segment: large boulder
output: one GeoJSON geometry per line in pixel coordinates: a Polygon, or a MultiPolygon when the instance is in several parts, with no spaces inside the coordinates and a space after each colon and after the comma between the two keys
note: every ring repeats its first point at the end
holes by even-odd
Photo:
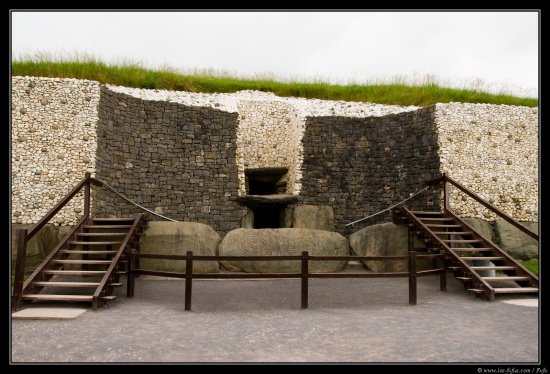
{"type": "MultiPolygon", "coordinates": [[[[500,219],[495,221],[495,230],[499,239],[500,247],[510,255],[516,259],[524,261],[539,258],[539,242],[514,226],[505,220],[500,219]]],[[[520,222],[524,225],[538,234],[538,222],[520,222]]]]}
{"type": "MultiPolygon", "coordinates": [[[[192,251],[194,255],[217,255],[221,237],[211,226],[205,224],[192,222],[175,222],[151,221],[144,232],[139,253],[148,254],[177,255],[185,255],[187,251],[192,251]]],[[[185,272],[186,266],[185,260],[153,259],[141,258],[139,268],[149,270],[176,272],[185,272]]],[[[193,273],[210,273],[219,272],[219,265],[218,261],[193,261],[193,273]]]]}
{"type": "MultiPolygon", "coordinates": [[[[219,256],[272,256],[283,255],[300,256],[302,251],[307,251],[310,256],[349,256],[349,242],[345,237],[335,232],[321,230],[298,228],[259,229],[248,229],[240,228],[228,232],[220,244],[219,249],[219,256]]],[[[226,270],[259,273],[282,273],[299,272],[302,264],[298,261],[220,261],[221,266],[226,270]]],[[[349,261],[316,261],[309,261],[308,267],[310,273],[336,272],[344,269],[349,261]]]]}
{"type": "MultiPolygon", "coordinates": [[[[350,246],[353,254],[357,256],[404,256],[408,255],[408,231],[406,226],[389,223],[383,223],[369,226],[358,231],[350,235],[350,246]]],[[[408,271],[408,261],[404,260],[363,260],[362,263],[368,269],[374,272],[403,272],[408,271]]],[[[417,270],[425,270],[433,268],[433,260],[417,260],[417,270]]],[[[426,249],[425,245],[414,236],[414,247],[417,249],[426,249]]]]}
{"type": "Polygon", "coordinates": [[[292,228],[305,228],[331,231],[335,231],[334,220],[334,213],[332,207],[328,206],[299,205],[294,208],[292,228]]]}

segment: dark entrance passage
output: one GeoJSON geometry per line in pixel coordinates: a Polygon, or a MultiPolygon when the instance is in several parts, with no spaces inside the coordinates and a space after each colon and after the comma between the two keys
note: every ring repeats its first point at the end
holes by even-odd
{"type": "Polygon", "coordinates": [[[267,228],[281,228],[281,213],[282,207],[278,206],[274,207],[258,207],[252,208],[254,215],[254,229],[267,228]]]}
{"type": "Polygon", "coordinates": [[[242,227],[258,229],[267,228],[282,228],[289,227],[292,223],[292,217],[287,217],[286,214],[292,214],[285,208],[290,204],[295,204],[298,200],[298,196],[286,193],[288,168],[260,168],[256,169],[245,169],[246,195],[238,196],[237,201],[241,204],[248,207],[249,211],[241,223],[242,227]]]}
{"type": "Polygon", "coordinates": [[[283,176],[288,172],[288,168],[262,168],[258,169],[249,169],[245,170],[245,175],[247,187],[247,195],[269,195],[281,193],[286,193],[286,182],[282,180],[283,176]]]}

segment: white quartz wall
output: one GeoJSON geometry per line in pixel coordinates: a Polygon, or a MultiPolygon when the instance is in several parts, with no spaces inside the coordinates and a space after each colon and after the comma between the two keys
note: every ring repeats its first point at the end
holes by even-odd
{"type": "MultiPolygon", "coordinates": [[[[11,209],[12,223],[25,224],[35,224],[84,178],[86,171],[94,175],[97,140],[96,126],[98,121],[99,83],[94,81],[12,76],[11,107],[11,209]]],[[[82,215],[84,206],[83,193],[80,193],[49,222],[61,225],[73,225],[82,215]]]]}
{"type": "MultiPolygon", "coordinates": [[[[436,104],[435,118],[439,134],[440,159],[441,171],[515,219],[524,221],[538,221],[538,213],[539,155],[538,108],[515,106],[459,103],[436,104]]],[[[449,192],[449,200],[451,209],[460,215],[491,220],[495,218],[494,214],[453,186],[449,192]]]]}
{"type": "Polygon", "coordinates": [[[301,141],[305,128],[304,119],[298,116],[296,109],[293,105],[280,101],[260,101],[244,100],[239,103],[239,127],[237,133],[237,157],[239,176],[239,195],[246,195],[245,176],[245,169],[258,168],[288,168],[286,193],[298,195],[301,188],[301,167],[303,159],[303,147],[301,141]]]}

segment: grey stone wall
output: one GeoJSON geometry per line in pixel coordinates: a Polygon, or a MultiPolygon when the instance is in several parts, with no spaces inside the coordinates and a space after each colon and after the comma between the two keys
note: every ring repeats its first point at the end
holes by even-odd
{"type": "MultiPolygon", "coordinates": [[[[337,232],[345,232],[347,224],[371,215],[377,215],[347,228],[353,231],[370,224],[392,221],[390,213],[378,213],[408,198],[425,187],[425,181],[440,176],[436,127],[434,120],[434,106],[429,106],[416,111],[371,118],[322,117],[308,118],[304,137],[303,188],[300,195],[302,204],[333,206],[335,224],[337,232]]],[[[439,206],[439,194],[428,190],[407,201],[407,205],[415,209],[429,209],[439,206]]]]}
{"type": "MultiPolygon", "coordinates": [[[[193,107],[171,102],[143,100],[102,87],[99,106],[98,141],[96,176],[130,200],[141,206],[174,220],[210,224],[216,231],[225,232],[239,227],[244,208],[234,201],[238,194],[238,179],[235,152],[237,121],[237,113],[230,113],[207,107],[193,107]]],[[[96,216],[126,216],[141,212],[140,208],[123,200],[108,189],[95,190],[93,211],[96,216]]],[[[152,220],[163,220],[153,214],[152,220]]]]}

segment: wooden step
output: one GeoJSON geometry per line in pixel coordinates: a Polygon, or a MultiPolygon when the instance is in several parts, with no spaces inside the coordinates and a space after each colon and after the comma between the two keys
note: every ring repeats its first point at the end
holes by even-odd
{"type": "Polygon", "coordinates": [[[108,260],[52,260],[52,263],[65,264],[81,264],[100,265],[107,265],[112,263],[114,261],[108,260]]]}
{"type": "Polygon", "coordinates": [[[469,267],[473,270],[516,270],[517,268],[518,267],[510,266],[471,266],[469,267]]]}
{"type": "Polygon", "coordinates": [[[73,245],[89,245],[87,246],[94,245],[118,245],[122,244],[122,241],[69,241],[68,244],[73,245]]]}
{"type": "Polygon", "coordinates": [[[127,233],[125,232],[116,233],[114,232],[105,233],[99,232],[90,232],[86,233],[77,233],[76,236],[79,237],[106,237],[113,236],[118,237],[127,235],[127,233]]]}
{"type": "Polygon", "coordinates": [[[540,289],[533,287],[514,287],[512,288],[494,288],[495,293],[500,293],[498,294],[507,293],[538,293],[540,289]]]}
{"type": "Polygon", "coordinates": [[[102,296],[100,297],[102,300],[111,301],[116,299],[116,296],[114,295],[109,295],[105,296],[102,296]]]}
{"type": "Polygon", "coordinates": [[[445,228],[462,228],[463,226],[459,224],[425,224],[426,227],[430,227],[445,228]]]}
{"type": "Polygon", "coordinates": [[[415,215],[423,215],[427,214],[430,215],[443,215],[443,212],[437,211],[420,211],[410,210],[409,212],[415,215]]]}
{"type": "Polygon", "coordinates": [[[421,222],[428,221],[454,221],[454,219],[453,218],[439,217],[418,217],[418,218],[421,222]]]}
{"type": "Polygon", "coordinates": [[[44,274],[53,275],[85,275],[83,276],[90,275],[102,275],[106,273],[106,271],[93,271],[87,270],[89,271],[81,270],[44,270],[43,272],[44,274]]]}
{"type": "Polygon", "coordinates": [[[134,218],[103,218],[93,217],[95,218],[91,218],[91,222],[101,222],[103,223],[108,222],[109,224],[118,223],[124,223],[131,224],[134,222],[134,218]]]}
{"type": "Polygon", "coordinates": [[[494,261],[498,260],[502,260],[505,258],[498,256],[477,256],[479,257],[474,256],[470,257],[471,256],[462,256],[464,257],[459,257],[463,260],[469,261],[484,260],[494,261]]]}
{"type": "Polygon", "coordinates": [[[464,282],[470,281],[474,278],[468,277],[457,277],[455,278],[464,282]]]}
{"type": "Polygon", "coordinates": [[[28,294],[22,296],[22,300],[28,300],[61,301],[72,301],[93,302],[93,295],[64,295],[42,294],[28,294]]]}
{"type": "Polygon", "coordinates": [[[481,252],[485,252],[494,251],[494,249],[492,248],[485,248],[487,247],[479,248],[470,247],[466,247],[464,248],[448,248],[450,249],[454,252],[474,252],[478,251],[481,252]]]}
{"type": "Polygon", "coordinates": [[[129,229],[133,226],[131,225],[103,225],[96,224],[92,225],[83,225],[82,227],[86,229],[129,229]]]}
{"type": "Polygon", "coordinates": [[[474,234],[470,231],[432,231],[433,234],[438,235],[469,235],[474,234]]]}
{"type": "Polygon", "coordinates": [[[61,282],[51,281],[47,282],[39,281],[38,282],[34,282],[32,283],[36,286],[43,287],[73,287],[92,288],[96,288],[101,284],[98,282],[61,282]]]}
{"type": "Polygon", "coordinates": [[[530,278],[526,276],[508,276],[498,277],[494,276],[496,277],[482,277],[482,279],[488,282],[499,281],[528,281],[530,278]]]}
{"type": "Polygon", "coordinates": [[[475,239],[441,239],[439,240],[445,243],[464,243],[468,244],[475,243],[481,243],[481,240],[475,239]]]}
{"type": "Polygon", "coordinates": [[[484,293],[484,290],[480,289],[468,289],[468,291],[479,294],[482,293],[484,293]]]}
{"type": "MultiPolygon", "coordinates": [[[[55,281],[38,281],[33,283],[33,285],[41,287],[73,287],[92,288],[96,288],[101,284],[98,282],[67,282],[63,281],[59,282],[55,281]]],[[[112,287],[121,287],[124,283],[109,283],[105,286],[112,287]]]]}
{"type": "Polygon", "coordinates": [[[60,253],[65,254],[79,254],[100,255],[114,255],[118,253],[118,251],[114,251],[100,250],[101,251],[95,250],[61,250],[60,253]]]}

